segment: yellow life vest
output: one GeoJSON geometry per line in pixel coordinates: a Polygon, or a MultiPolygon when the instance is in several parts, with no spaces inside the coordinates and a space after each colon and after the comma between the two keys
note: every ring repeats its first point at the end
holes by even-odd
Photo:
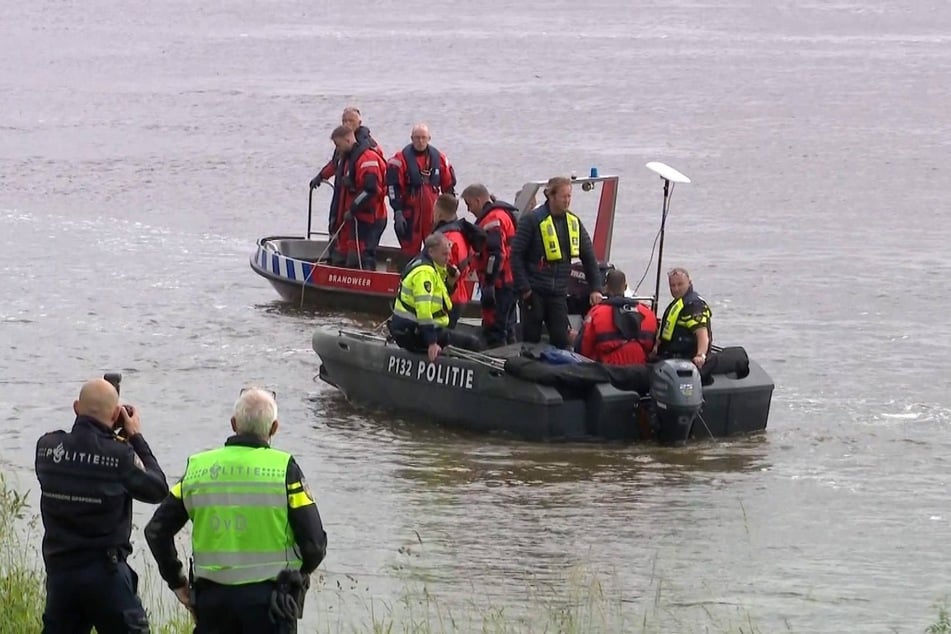
{"type": "MultiPolygon", "coordinates": [[[[559,240],[552,216],[548,214],[539,224],[546,260],[550,262],[558,261],[563,259],[559,240]]],[[[570,258],[577,258],[580,254],[580,219],[570,212],[566,212],[570,249],[570,258]]]]}

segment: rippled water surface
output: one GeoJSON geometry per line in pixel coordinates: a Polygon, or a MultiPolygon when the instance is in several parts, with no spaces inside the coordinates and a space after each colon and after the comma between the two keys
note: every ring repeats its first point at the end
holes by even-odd
{"type": "Polygon", "coordinates": [[[405,588],[423,584],[445,605],[516,610],[540,596],[567,596],[578,568],[599,576],[615,607],[632,619],[647,612],[662,631],[692,631],[749,618],[765,632],[920,632],[951,585],[948,491],[951,403],[948,251],[951,137],[951,9],[946,2],[566,2],[352,2],[342,5],[244,0],[145,4],[0,1],[0,246],[1,401],[9,415],[0,429],[0,461],[33,490],[32,447],[41,431],[71,424],[70,406],[82,379],[114,368],[124,372],[123,396],[142,407],[146,435],[171,478],[178,478],[190,452],[213,446],[227,436],[229,409],[240,386],[260,381],[278,390],[282,431],[275,444],[294,452],[315,488],[330,538],[322,592],[304,624],[310,629],[351,585],[361,601],[397,602],[405,588]],[[662,184],[642,165],[661,159],[693,178],[674,192],[664,263],[686,266],[713,307],[718,342],[744,345],[777,383],[768,431],[764,436],[676,449],[542,445],[465,435],[360,410],[314,379],[319,363],[309,344],[314,328],[373,321],[339,314],[302,313],[277,301],[275,292],[247,266],[256,236],[304,231],[307,182],[330,153],[329,132],[348,103],[356,103],[388,154],[405,144],[415,120],[429,121],[435,144],[453,159],[462,185],[480,180],[507,199],[527,180],[596,167],[623,179],[611,259],[636,281],[646,265],[659,220],[662,184]]]}

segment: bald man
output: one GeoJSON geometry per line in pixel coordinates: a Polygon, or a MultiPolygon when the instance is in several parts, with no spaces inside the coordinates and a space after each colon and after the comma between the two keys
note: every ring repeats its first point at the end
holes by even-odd
{"type": "Polygon", "coordinates": [[[433,224],[432,212],[437,197],[441,194],[455,195],[456,178],[454,170],[446,155],[430,144],[431,136],[427,124],[419,123],[414,126],[411,133],[411,142],[388,161],[386,178],[389,201],[394,214],[394,229],[404,253],[411,257],[419,254],[425,238],[432,232],[433,224]]]}
{"type": "Polygon", "coordinates": [[[148,618],[137,595],[137,575],[126,563],[131,551],[132,499],[154,504],[160,503],[169,492],[165,475],[141,433],[140,414],[131,406],[120,406],[118,393],[112,384],[100,378],[85,382],[73,407],[76,417],[71,431],[53,431],[39,438],[36,449],[35,468],[41,489],[40,510],[45,531],[42,548],[47,575],[46,604],[43,616],[44,633],[88,633],[93,626],[101,634],[149,632],[148,618]],[[127,441],[120,440],[113,431],[118,422],[123,426],[127,441]]]}

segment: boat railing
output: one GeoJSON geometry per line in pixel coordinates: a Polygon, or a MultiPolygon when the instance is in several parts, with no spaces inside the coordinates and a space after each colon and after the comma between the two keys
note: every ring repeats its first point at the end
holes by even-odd
{"type": "Polygon", "coordinates": [[[370,331],[360,330],[356,330],[345,328],[338,329],[338,334],[365,341],[381,342],[386,343],[388,337],[370,331]]]}
{"type": "Polygon", "coordinates": [[[447,356],[472,361],[503,372],[505,368],[505,359],[466,349],[452,346],[446,346],[442,352],[447,356]]]}
{"type": "Polygon", "coordinates": [[[625,295],[625,298],[640,302],[654,302],[654,295],[645,296],[635,295],[625,295]]]}

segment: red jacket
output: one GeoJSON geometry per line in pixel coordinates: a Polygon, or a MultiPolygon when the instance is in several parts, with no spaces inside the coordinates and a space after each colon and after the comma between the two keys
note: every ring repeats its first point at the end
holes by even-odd
{"type": "Polygon", "coordinates": [[[386,183],[390,205],[395,213],[402,213],[408,224],[408,234],[399,238],[405,253],[417,254],[421,248],[423,240],[432,232],[434,203],[440,193],[455,194],[456,178],[454,169],[446,156],[432,145],[422,152],[417,152],[410,143],[387,162],[386,183]]]}
{"type": "Polygon", "coordinates": [[[476,260],[476,269],[481,286],[493,285],[499,287],[512,285],[514,280],[511,265],[511,247],[516,231],[517,208],[503,201],[495,201],[487,204],[485,209],[475,224],[486,231],[487,237],[485,248],[480,251],[476,260]]]}
{"type": "Polygon", "coordinates": [[[462,231],[458,220],[440,225],[434,231],[443,233],[452,243],[449,259],[449,263],[459,269],[459,277],[456,287],[451,296],[452,304],[461,306],[470,301],[472,285],[468,280],[468,275],[472,268],[472,261],[469,246],[462,231]]]}
{"type": "Polygon", "coordinates": [[[658,325],[656,317],[649,307],[624,297],[612,297],[590,309],[585,318],[580,335],[581,343],[578,351],[583,355],[601,363],[616,365],[633,365],[646,363],[649,354],[652,349],[658,325]]]}
{"type": "Polygon", "coordinates": [[[386,217],[384,185],[383,181],[385,169],[385,161],[374,149],[366,148],[351,161],[349,156],[338,164],[337,174],[342,178],[335,178],[335,192],[339,201],[336,210],[337,223],[342,222],[346,213],[351,212],[352,216],[361,221],[370,222],[386,217]],[[352,209],[354,202],[364,193],[368,194],[352,209]]]}

